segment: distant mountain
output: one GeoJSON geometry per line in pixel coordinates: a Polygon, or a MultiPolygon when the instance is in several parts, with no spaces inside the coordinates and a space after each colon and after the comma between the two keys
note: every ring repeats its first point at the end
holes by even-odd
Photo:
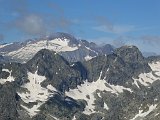
{"type": "Polygon", "coordinates": [[[146,58],[146,59],[150,62],[160,61],[160,55],[156,55],[158,56],[150,56],[146,58]]]}
{"type": "MultiPolygon", "coordinates": [[[[37,52],[30,60],[23,64],[14,62],[10,63],[4,63],[0,64],[0,120],[73,120],[154,120],[159,120],[160,118],[160,78],[160,59],[156,57],[145,58],[136,46],[122,46],[122,47],[115,49],[112,54],[104,55],[99,55],[87,61],[79,62],[70,62],[58,53],[47,49],[43,49],[37,52]]],[[[84,42],[85,46],[90,48],[96,44],[90,43],[87,46],[84,42]]],[[[70,50],[78,46],[74,45],[70,50]]],[[[80,44],[74,42],[74,44],[80,44]]]]}
{"type": "Polygon", "coordinates": [[[0,56],[0,62],[3,62],[4,60],[4,58],[1,54],[0,56]]]}
{"type": "Polygon", "coordinates": [[[157,54],[153,52],[143,52],[143,56],[145,57],[156,56],[157,56],[157,54]]]}
{"type": "Polygon", "coordinates": [[[85,40],[79,40],[77,39],[73,36],[69,34],[65,33],[57,33],[41,38],[32,40],[28,40],[24,42],[18,42],[2,45],[0,47],[0,54],[2,54],[11,58],[18,62],[22,62],[20,63],[26,62],[32,58],[38,51],[45,48],[55,52],[65,57],[67,60],[72,62],[89,60],[99,55],[109,54],[113,52],[114,49],[113,46],[109,45],[109,44],[102,46],[101,47],[92,42],[89,42],[85,40]]]}
{"type": "Polygon", "coordinates": [[[9,62],[13,61],[13,60],[5,56],[0,55],[0,63],[9,62]]]}

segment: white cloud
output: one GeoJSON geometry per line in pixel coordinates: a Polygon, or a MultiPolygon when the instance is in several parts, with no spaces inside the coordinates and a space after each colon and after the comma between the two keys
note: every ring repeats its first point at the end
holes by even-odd
{"type": "Polygon", "coordinates": [[[29,15],[23,16],[15,21],[15,27],[26,33],[33,35],[41,34],[45,32],[46,31],[46,27],[44,22],[42,18],[40,16],[32,14],[33,15],[29,15]]]}
{"type": "MultiPolygon", "coordinates": [[[[3,22],[3,18],[0,22],[1,28],[8,30],[10,32],[16,31],[18,34],[23,35],[26,37],[35,37],[52,33],[52,32],[63,31],[71,31],[72,21],[65,16],[63,8],[60,6],[56,4],[52,1],[44,3],[43,8],[41,5],[41,9],[50,9],[50,10],[45,12],[45,14],[43,11],[39,11],[30,9],[30,5],[29,1],[23,0],[12,0],[14,1],[7,0],[3,0],[2,4],[0,4],[2,10],[5,11],[6,11],[5,15],[10,15],[11,19],[3,22]]],[[[2,17],[1,14],[0,17],[2,17]]]]}
{"type": "Polygon", "coordinates": [[[93,28],[93,29],[99,31],[108,33],[117,34],[122,34],[134,31],[137,29],[134,25],[113,25],[112,27],[108,27],[108,25],[102,25],[94,27],[93,28]]]}

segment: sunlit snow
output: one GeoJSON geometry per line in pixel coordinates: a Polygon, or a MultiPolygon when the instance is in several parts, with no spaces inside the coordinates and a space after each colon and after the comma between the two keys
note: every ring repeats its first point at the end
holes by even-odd
{"type": "Polygon", "coordinates": [[[94,59],[94,57],[87,55],[86,57],[85,55],[85,60],[88,61],[92,59],[93,57],[94,59]]]}
{"type": "Polygon", "coordinates": [[[14,43],[11,43],[2,45],[0,43],[0,48],[2,48],[9,45],[13,44],[14,43]]]}
{"type": "Polygon", "coordinates": [[[93,50],[88,47],[85,46],[85,48],[97,54],[98,56],[98,53],[97,52],[93,50]]]}
{"type": "MultiPolygon", "coordinates": [[[[94,101],[97,99],[94,96],[94,94],[96,90],[103,91],[107,91],[115,94],[118,95],[118,94],[123,92],[123,90],[127,90],[131,92],[133,91],[129,88],[126,88],[122,86],[118,86],[118,85],[116,86],[108,84],[105,80],[101,80],[101,74],[99,78],[97,81],[90,82],[86,81],[85,80],[84,84],[83,84],[79,86],[77,86],[77,89],[70,89],[69,92],[66,92],[66,95],[74,99],[84,99],[87,103],[87,105],[84,112],[82,113],[87,114],[88,114],[88,115],[92,113],[95,113],[94,108],[95,110],[94,101]],[[87,97],[85,96],[89,96],[89,98],[87,97]]],[[[102,75],[102,72],[101,73],[102,75]]]]}
{"type": "Polygon", "coordinates": [[[151,67],[152,71],[154,71],[156,75],[160,77],[160,62],[158,60],[157,62],[153,62],[148,65],[151,67]]]}
{"type": "Polygon", "coordinates": [[[49,114],[49,116],[55,120],[60,120],[58,118],[54,117],[54,116],[49,114]]]}
{"type": "Polygon", "coordinates": [[[12,71],[10,71],[7,69],[3,69],[1,70],[9,73],[9,76],[5,79],[0,78],[0,84],[3,84],[7,82],[8,81],[9,82],[13,82],[15,78],[11,75],[12,71]]]}
{"type": "Polygon", "coordinates": [[[8,55],[14,57],[12,58],[16,57],[22,59],[22,58],[24,59],[28,59],[33,57],[36,53],[42,49],[47,48],[45,49],[49,49],[49,50],[58,52],[71,51],[77,50],[79,48],[76,46],[69,46],[69,40],[67,39],[63,39],[63,40],[59,38],[57,38],[52,40],[46,41],[48,40],[42,40],[34,43],[30,43],[23,47],[18,50],[10,52],[9,54],[8,52],[8,55]]]}
{"type": "Polygon", "coordinates": [[[139,89],[139,87],[138,82],[143,85],[146,86],[148,86],[157,80],[159,80],[160,78],[160,62],[155,62],[157,63],[149,63],[150,68],[151,66],[152,71],[148,73],[142,73],[138,76],[139,78],[138,79],[134,78],[133,77],[134,83],[139,89]],[[154,72],[156,75],[156,76],[152,73],[154,72]]]}
{"type": "Polygon", "coordinates": [[[49,97],[53,96],[53,95],[56,90],[52,85],[48,85],[47,88],[42,87],[41,84],[46,78],[44,77],[46,76],[41,76],[37,74],[37,70],[34,74],[30,72],[28,72],[28,76],[29,82],[22,86],[22,87],[27,89],[27,91],[25,92],[20,93],[20,91],[18,94],[25,103],[29,104],[31,102],[37,102],[37,105],[35,105],[31,108],[26,107],[28,106],[21,105],[23,108],[27,110],[29,115],[32,116],[36,115],[39,110],[38,109],[39,107],[47,101],[49,97]]]}
{"type": "Polygon", "coordinates": [[[108,105],[104,102],[104,109],[109,110],[109,109],[108,105]]]}
{"type": "Polygon", "coordinates": [[[144,112],[142,111],[144,110],[139,110],[139,113],[133,118],[129,120],[140,120],[146,116],[154,110],[155,110],[157,105],[156,104],[154,105],[149,106],[149,107],[148,111],[144,112]]]}

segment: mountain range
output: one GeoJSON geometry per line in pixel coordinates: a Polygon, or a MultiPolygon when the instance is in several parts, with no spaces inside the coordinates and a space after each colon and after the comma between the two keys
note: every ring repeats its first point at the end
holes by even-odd
{"type": "Polygon", "coordinates": [[[160,64],[160,57],[156,56],[145,58],[136,46],[123,46],[119,48],[115,48],[110,45],[105,45],[100,47],[94,43],[90,43],[84,40],[76,40],[74,37],[64,33],[59,33],[37,40],[31,40],[21,43],[16,43],[1,45],[0,48],[2,56],[0,56],[1,61],[0,64],[0,120],[159,120],[160,118],[160,64]]]}
{"type": "Polygon", "coordinates": [[[0,45],[0,54],[9,58],[13,61],[24,63],[31,59],[38,51],[45,48],[55,52],[61,55],[66,59],[71,62],[73,62],[89,60],[99,55],[109,54],[113,52],[114,48],[112,45],[108,44],[106,44],[102,46],[100,46],[92,42],[89,42],[85,40],[76,39],[75,37],[69,34],[65,33],[54,33],[54,34],[40,38],[36,39],[30,39],[23,42],[17,42],[6,44],[0,45]]]}

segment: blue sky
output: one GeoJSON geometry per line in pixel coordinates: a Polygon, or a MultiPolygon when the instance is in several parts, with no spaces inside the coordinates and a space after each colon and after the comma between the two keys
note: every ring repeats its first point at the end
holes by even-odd
{"type": "Polygon", "coordinates": [[[129,44],[137,45],[142,51],[148,51],[153,52],[160,53],[160,23],[160,0],[0,0],[0,38],[1,42],[7,42],[22,41],[27,39],[32,38],[38,37],[56,32],[66,32],[71,34],[78,38],[86,39],[87,40],[96,42],[100,44],[105,43],[109,43],[114,45],[118,47],[122,45],[129,44]]]}

